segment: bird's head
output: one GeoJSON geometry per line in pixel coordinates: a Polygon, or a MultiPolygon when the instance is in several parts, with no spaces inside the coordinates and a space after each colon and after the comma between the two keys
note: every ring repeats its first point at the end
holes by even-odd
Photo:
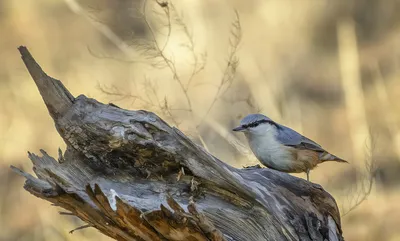
{"type": "Polygon", "coordinates": [[[240,132],[244,132],[247,136],[248,134],[255,135],[260,135],[264,134],[270,130],[273,130],[279,127],[276,123],[266,116],[261,114],[251,114],[249,115],[248,115],[242,119],[239,126],[233,129],[233,131],[240,132]]]}

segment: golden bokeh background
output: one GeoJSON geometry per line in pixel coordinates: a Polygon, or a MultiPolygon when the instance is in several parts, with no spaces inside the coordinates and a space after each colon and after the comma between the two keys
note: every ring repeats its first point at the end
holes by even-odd
{"type": "Polygon", "coordinates": [[[376,1],[370,0],[336,1],[242,0],[174,0],[166,3],[148,0],[144,9],[144,0],[0,0],[0,240],[45,240],[110,240],[92,228],[67,233],[84,224],[74,217],[58,215],[60,209],[36,198],[23,190],[23,179],[10,171],[9,166],[14,165],[30,171],[32,166],[27,157],[27,150],[37,153],[40,148],[57,157],[57,147],[65,148],[34,84],[20,58],[17,47],[24,44],[48,74],[62,81],[74,95],[83,94],[106,103],[111,102],[127,109],[148,109],[155,112],[205,146],[219,158],[237,167],[256,164],[255,159],[248,159],[235,142],[244,142],[243,136],[230,132],[231,128],[246,114],[260,112],[308,136],[333,153],[349,161],[349,165],[325,162],[311,173],[311,180],[320,184],[334,196],[343,214],[342,223],[345,239],[349,241],[366,240],[400,240],[400,103],[397,98],[400,93],[400,2],[395,0],[376,1]],[[371,193],[368,188],[372,180],[371,193]]]}

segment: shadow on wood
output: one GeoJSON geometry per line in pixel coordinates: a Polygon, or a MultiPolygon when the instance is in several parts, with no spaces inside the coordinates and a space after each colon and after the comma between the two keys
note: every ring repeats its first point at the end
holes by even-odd
{"type": "Polygon", "coordinates": [[[119,108],[114,105],[107,105],[81,95],[75,98],[64,86],[61,82],[46,75],[25,47],[19,47],[22,58],[41,94],[58,131],[67,145],[67,150],[56,160],[42,151],[41,156],[29,153],[37,178],[12,166],[13,170],[26,178],[25,189],[36,196],[66,209],[106,235],[118,240],[208,240],[212,241],[221,240],[255,241],[266,240],[343,240],[339,213],[335,200],[318,185],[290,175],[265,168],[245,169],[236,169],[219,160],[194,143],[179,130],[170,126],[153,113],[142,110],[132,111],[119,108]]]}

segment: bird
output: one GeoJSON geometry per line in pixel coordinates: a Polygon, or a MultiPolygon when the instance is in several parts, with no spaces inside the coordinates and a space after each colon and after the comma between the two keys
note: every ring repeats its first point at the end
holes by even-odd
{"type": "Polygon", "coordinates": [[[310,175],[310,171],[315,168],[318,164],[328,161],[333,161],[347,163],[348,162],[328,152],[315,142],[292,129],[276,122],[262,114],[249,114],[240,121],[240,125],[232,130],[236,132],[243,132],[253,153],[262,164],[267,167],[279,171],[289,173],[300,173],[305,172],[307,176],[307,181],[309,181],[310,175]]]}

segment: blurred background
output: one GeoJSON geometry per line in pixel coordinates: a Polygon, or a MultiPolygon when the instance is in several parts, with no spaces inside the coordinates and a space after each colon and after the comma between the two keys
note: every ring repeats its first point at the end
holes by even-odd
{"type": "MultiPolygon", "coordinates": [[[[110,240],[92,228],[68,234],[71,230],[84,224],[72,216],[61,216],[57,213],[62,210],[36,198],[23,190],[23,178],[10,172],[9,165],[14,165],[30,171],[32,166],[27,157],[27,151],[37,152],[41,148],[56,157],[58,147],[65,148],[34,84],[21,60],[17,49],[18,45],[26,45],[45,71],[50,75],[61,80],[74,95],[83,94],[106,103],[111,102],[123,108],[151,110],[179,128],[222,160],[236,167],[258,164],[245,145],[243,136],[230,131],[246,114],[259,112],[304,134],[341,158],[348,160],[351,164],[324,163],[311,172],[311,181],[320,184],[335,197],[343,215],[342,222],[345,240],[400,240],[400,103],[397,99],[400,93],[400,2],[396,0],[377,1],[371,0],[338,1],[206,0],[145,1],[140,0],[26,0],[20,1],[0,0],[0,240],[110,240]]],[[[304,178],[304,174],[295,175],[304,178]]]]}

